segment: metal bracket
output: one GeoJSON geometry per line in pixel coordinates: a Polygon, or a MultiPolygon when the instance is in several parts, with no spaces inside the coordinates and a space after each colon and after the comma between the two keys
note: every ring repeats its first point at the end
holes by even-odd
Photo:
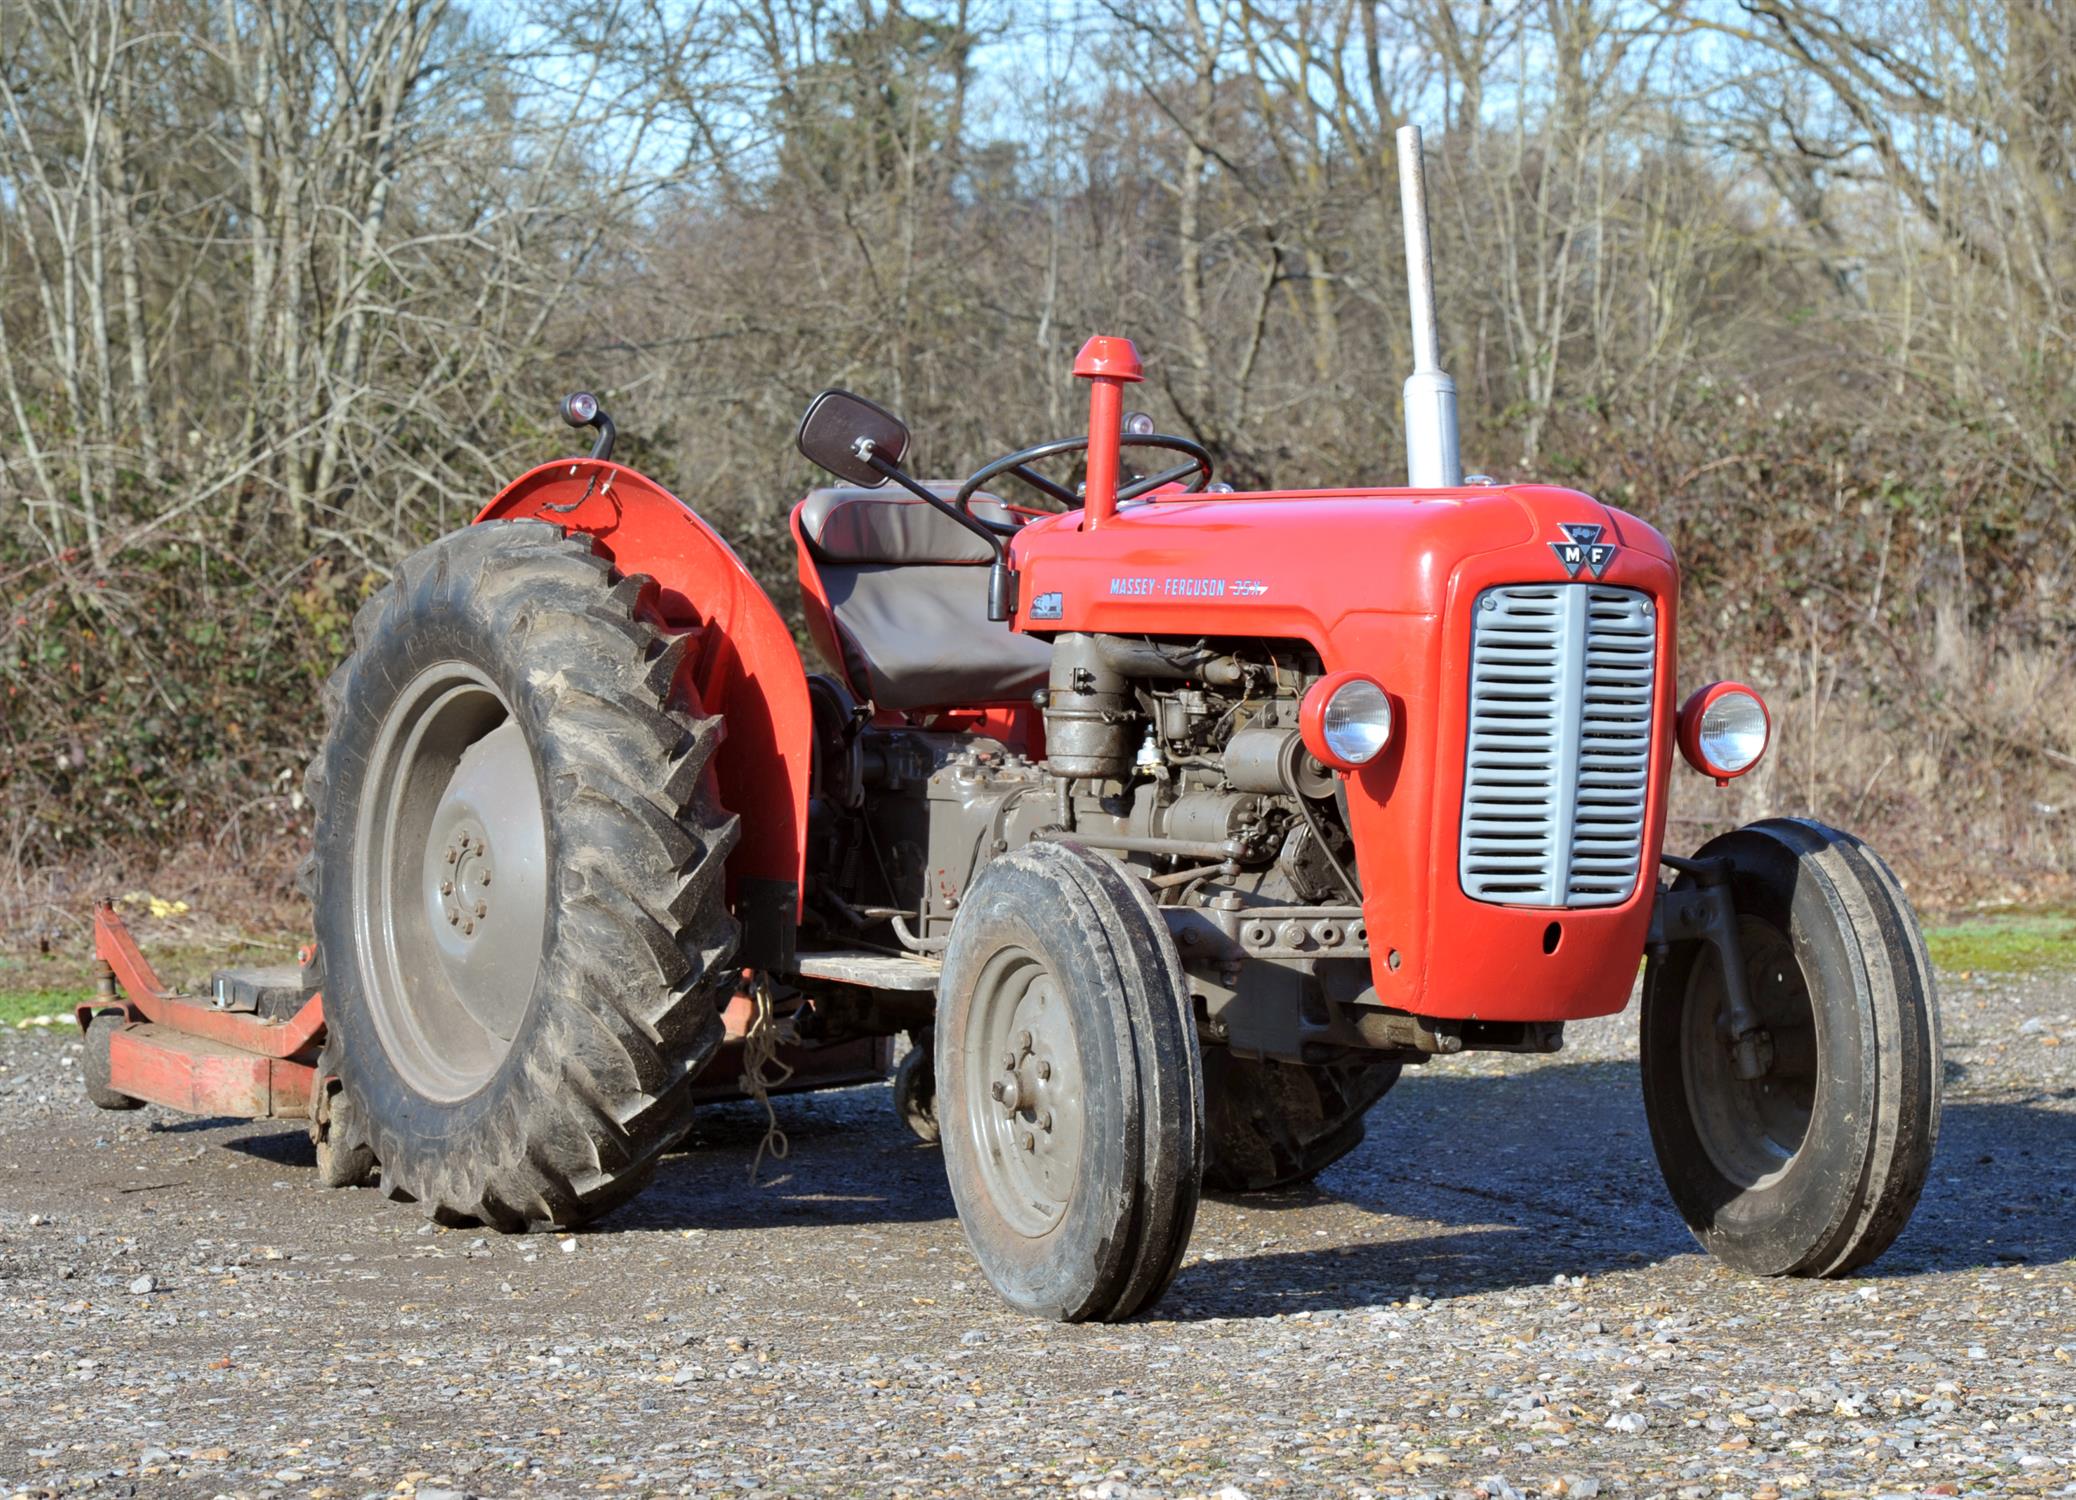
{"type": "Polygon", "coordinates": [[[1677,942],[1706,942],[1716,951],[1726,996],[1718,1027],[1733,1056],[1734,1071],[1740,1080],[1751,1081],[1766,1075],[1773,1063],[1773,1046],[1752,1005],[1730,878],[1734,870],[1728,858],[1691,859],[1661,854],[1661,861],[1692,880],[1691,885],[1658,886],[1645,945],[1652,957],[1663,958],[1677,942]]]}
{"type": "Polygon", "coordinates": [[[738,885],[737,912],[742,934],[736,961],[744,967],[787,973],[794,972],[799,888],[794,882],[746,876],[738,885]]]}

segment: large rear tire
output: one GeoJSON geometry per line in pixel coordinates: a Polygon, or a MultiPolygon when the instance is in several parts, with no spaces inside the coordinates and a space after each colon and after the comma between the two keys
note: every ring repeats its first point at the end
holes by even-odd
{"type": "Polygon", "coordinates": [[[684,664],[692,640],[655,624],[647,579],[618,576],[587,539],[535,521],[475,525],[413,555],[355,618],[355,651],[326,684],[327,735],[304,783],[317,817],[309,880],[329,1034],[320,1072],[341,1080],[327,1145],[341,1162],[371,1151],[390,1196],[419,1202],[442,1221],[474,1219],[505,1230],[577,1224],[631,1197],[690,1123],[690,1082],[722,1040],[715,999],[730,983],[737,928],[723,906],[722,866],[737,829],[713,800],[707,768],[720,722],[702,714],[684,664]]]}
{"type": "Polygon", "coordinates": [[[1209,1047],[1204,1054],[1209,1152],[1203,1185],[1211,1191],[1238,1194],[1263,1192],[1306,1182],[1352,1152],[1365,1139],[1365,1113],[1397,1083],[1402,1068],[1395,1062],[1308,1065],[1234,1057],[1226,1048],[1209,1047]]]}
{"type": "Polygon", "coordinates": [[[1697,941],[1679,944],[1647,967],[1641,1022],[1642,1089],[1654,1146],[1673,1201],[1703,1247],[1732,1267],[1760,1275],[1843,1276],[1872,1261],[1895,1240],[1919,1199],[1936,1143],[1941,1103],[1941,1055],[1934,978],[1912,910],[1887,866],[1859,840],[1815,822],[1770,819],[1712,840],[1699,855],[1727,857],[1749,988],[1766,1039],[1767,1069],[1759,1079],[1739,1079],[1719,1021],[1725,998],[1715,950],[1697,941]]]}
{"type": "Polygon", "coordinates": [[[951,1189],[969,1243],[993,1287],[1014,1308],[1063,1321],[1121,1321],[1152,1303],[1171,1281],[1185,1253],[1201,1191],[1203,1082],[1186,984],[1172,940],[1140,883],[1100,856],[1065,843],[1038,843],[990,861],[966,894],[947,949],[936,1015],[937,1116],[951,1189]]]}

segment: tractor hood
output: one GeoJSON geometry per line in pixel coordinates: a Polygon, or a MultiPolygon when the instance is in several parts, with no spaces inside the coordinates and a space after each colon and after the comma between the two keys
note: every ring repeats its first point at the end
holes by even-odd
{"type": "Polygon", "coordinates": [[[1124,509],[1087,532],[1073,513],[1032,522],[1014,540],[1020,599],[1017,630],[1303,642],[1314,648],[1326,672],[1357,668],[1381,684],[1393,703],[1394,736],[1379,757],[1343,778],[1361,882],[1376,1002],[1418,1015],[1486,1020],[1559,1019],[1610,1013],[1625,1004],[1649,918],[1653,880],[1643,879],[1624,903],[1585,910],[1509,906],[1473,899],[1458,879],[1459,827],[1465,792],[1472,632],[1482,590],[1504,586],[1580,583],[1637,591],[1651,599],[1656,641],[1648,809],[1640,847],[1661,848],[1672,739],[1678,573],[1670,548],[1655,529],[1580,492],[1540,486],[1168,497],[1124,509]]]}
{"type": "Polygon", "coordinates": [[[1020,574],[1017,629],[1031,632],[1084,631],[1158,635],[1278,636],[1310,640],[1335,669],[1331,640],[1342,617],[1353,612],[1441,616],[1461,564],[1474,557],[1509,551],[1519,557],[1517,582],[1585,577],[1618,583],[1640,563],[1668,565],[1673,554],[1655,529],[1580,492],[1546,485],[1420,490],[1392,489],[1168,496],[1124,507],[1094,530],[1083,531],[1079,513],[1043,517],[1017,535],[1011,551],[1020,574]]]}

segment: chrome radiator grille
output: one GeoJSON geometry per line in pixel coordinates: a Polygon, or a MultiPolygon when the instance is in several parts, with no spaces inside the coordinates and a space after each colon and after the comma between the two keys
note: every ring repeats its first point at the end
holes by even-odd
{"type": "Polygon", "coordinates": [[[1655,617],[1650,598],[1637,591],[1581,583],[1496,587],[1481,592],[1474,614],[1465,791],[1460,846],[1460,880],[1467,895],[1487,902],[1551,907],[1588,907],[1620,904],[1635,890],[1642,864],[1655,671],[1655,617]]]}

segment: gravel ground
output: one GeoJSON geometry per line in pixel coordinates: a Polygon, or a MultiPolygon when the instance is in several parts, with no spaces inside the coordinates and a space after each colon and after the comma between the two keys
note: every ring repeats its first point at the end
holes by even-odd
{"type": "Polygon", "coordinates": [[[1947,982],[1948,1096],[1941,1154],[1916,1221],[1872,1274],[1844,1283],[1767,1283],[1726,1274],[1698,1253],[1662,1196],[1634,1080],[1632,1015],[1577,1029],[1559,1057],[1463,1059],[1413,1074],[1372,1114],[1370,1142],[1310,1191],[1205,1204],[1187,1266],[1153,1315],[1126,1326],[1068,1328],[1027,1322],[999,1306],[968,1258],[934,1151],[911,1141],[876,1088],[781,1102],[793,1156],[745,1185],[762,1118],[749,1104],[714,1108],[646,1195],[587,1234],[507,1239],[439,1228],[373,1193],[317,1190],[301,1135],[275,1126],[96,1113],[80,1096],[71,1036],[9,1032],[0,1057],[0,1492],[321,1496],[552,1493],[1187,1496],[1438,1493],[1711,1496],[2076,1493],[2076,976],[1947,982]]]}

